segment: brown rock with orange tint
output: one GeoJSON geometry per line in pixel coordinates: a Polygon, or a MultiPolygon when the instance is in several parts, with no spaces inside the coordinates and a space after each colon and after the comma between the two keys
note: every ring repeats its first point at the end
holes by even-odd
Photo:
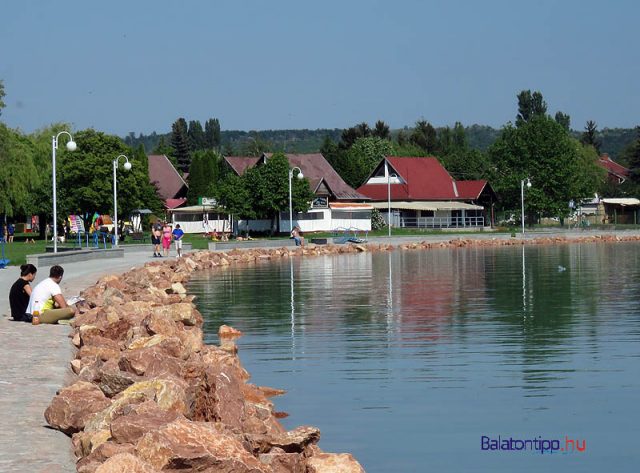
{"type": "Polygon", "coordinates": [[[96,413],[109,406],[111,402],[97,386],[85,381],[77,381],[77,382],[59,391],[45,411],[45,418],[51,426],[69,435],[83,429],[87,421],[96,413]]]}

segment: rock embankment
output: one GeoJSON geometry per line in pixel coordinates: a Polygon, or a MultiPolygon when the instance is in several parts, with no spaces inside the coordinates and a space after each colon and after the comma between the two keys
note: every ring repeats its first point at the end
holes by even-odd
{"type": "MultiPolygon", "coordinates": [[[[119,276],[107,276],[82,293],[86,303],[73,322],[72,342],[78,349],[70,368],[76,375],[76,381],[59,391],[45,412],[45,418],[51,426],[71,436],[79,472],[157,472],[161,471],[311,473],[365,471],[351,455],[325,453],[316,445],[320,437],[318,428],[305,426],[287,432],[276,419],[283,413],[276,413],[269,397],[283,391],[249,384],[249,376],[237,357],[234,339],[239,333],[229,327],[221,327],[221,346],[203,344],[202,317],[182,285],[194,271],[261,259],[265,254],[239,252],[224,254],[202,252],[177,260],[153,263],[119,276]]],[[[290,255],[286,250],[272,250],[273,255],[290,255]]]]}
{"type": "MultiPolygon", "coordinates": [[[[240,363],[234,339],[241,334],[229,327],[220,327],[221,346],[203,344],[203,320],[183,286],[193,272],[218,267],[290,257],[393,250],[393,245],[365,245],[320,246],[291,249],[234,250],[228,253],[199,252],[181,259],[151,263],[120,276],[107,276],[81,294],[87,301],[73,323],[72,343],[79,349],[71,365],[76,381],[59,391],[45,412],[47,423],[71,436],[79,473],[182,471],[186,472],[355,473],[365,471],[351,455],[323,453],[317,445],[321,434],[317,428],[304,426],[287,432],[276,419],[283,414],[275,412],[269,397],[283,392],[248,383],[249,375],[240,363]]],[[[640,237],[588,236],[571,239],[561,238],[469,240],[458,239],[447,242],[424,242],[399,245],[401,250],[543,244],[639,241],[640,237]]]]}

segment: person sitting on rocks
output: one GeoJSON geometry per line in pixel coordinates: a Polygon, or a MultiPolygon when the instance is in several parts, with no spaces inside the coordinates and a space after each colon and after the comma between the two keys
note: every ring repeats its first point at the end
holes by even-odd
{"type": "Polygon", "coordinates": [[[75,308],[68,305],[63,295],[59,285],[63,277],[64,270],[60,265],[55,265],[50,268],[50,273],[48,278],[36,285],[31,294],[26,313],[31,314],[38,310],[40,316],[40,323],[56,324],[59,320],[72,318],[75,314],[75,308]]]}
{"type": "Polygon", "coordinates": [[[302,236],[302,233],[299,227],[300,226],[296,226],[292,229],[291,234],[291,238],[293,238],[297,247],[298,246],[304,247],[304,236],[302,236]]]}

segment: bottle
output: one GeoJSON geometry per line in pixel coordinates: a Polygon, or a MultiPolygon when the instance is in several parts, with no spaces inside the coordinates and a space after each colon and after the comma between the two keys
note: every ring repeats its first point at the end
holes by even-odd
{"type": "Polygon", "coordinates": [[[38,310],[34,310],[33,314],[32,315],[32,325],[38,325],[40,324],[40,320],[39,315],[40,315],[38,310]]]}

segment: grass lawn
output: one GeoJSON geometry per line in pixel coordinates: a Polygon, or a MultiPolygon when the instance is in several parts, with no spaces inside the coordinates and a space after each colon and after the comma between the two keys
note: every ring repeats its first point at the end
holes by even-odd
{"type": "Polygon", "coordinates": [[[14,241],[13,243],[8,243],[4,244],[4,257],[10,260],[9,265],[14,265],[18,266],[26,263],[26,255],[44,253],[46,244],[45,240],[36,240],[34,244],[26,244],[22,238],[18,241],[14,241]]]}

